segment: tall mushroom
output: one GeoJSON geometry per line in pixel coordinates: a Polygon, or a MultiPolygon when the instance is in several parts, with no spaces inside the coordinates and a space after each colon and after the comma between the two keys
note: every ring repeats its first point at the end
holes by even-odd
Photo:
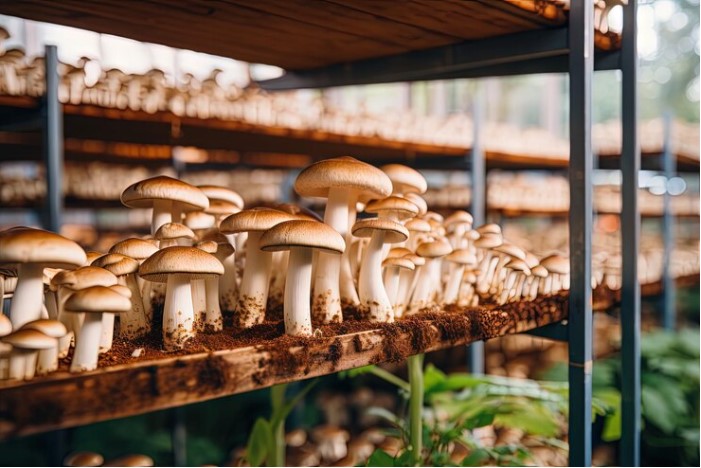
{"type": "Polygon", "coordinates": [[[388,322],[394,322],[394,313],[392,304],[383,285],[382,276],[383,247],[385,243],[391,244],[405,241],[408,237],[408,231],[400,223],[390,220],[374,218],[357,221],[351,230],[355,237],[370,237],[370,241],[363,254],[359,273],[358,290],[363,311],[371,321],[388,322]]]}
{"type": "Polygon", "coordinates": [[[312,250],[316,249],[325,252],[339,255],[345,250],[345,243],[342,236],[328,225],[316,221],[302,220],[294,220],[278,224],[264,233],[260,240],[260,248],[265,251],[272,251],[289,250],[290,254],[285,285],[284,310],[285,328],[287,334],[297,336],[310,336],[312,332],[311,314],[309,297],[311,289],[312,250]]]}
{"type": "Polygon", "coordinates": [[[466,267],[476,265],[476,257],[469,249],[463,248],[458,248],[446,256],[444,259],[451,263],[454,268],[451,269],[444,292],[443,299],[444,303],[449,304],[456,303],[458,299],[461,285],[466,267]]]}
{"type": "Polygon", "coordinates": [[[236,311],[236,316],[239,326],[246,328],[262,323],[265,317],[272,264],[272,253],[260,251],[259,242],[263,233],[279,223],[296,219],[295,215],[272,209],[249,209],[231,215],[223,220],[220,225],[220,231],[225,234],[248,232],[248,238],[246,246],[246,261],[242,279],[239,289],[236,311]]]}
{"type": "Polygon", "coordinates": [[[133,184],[125,189],[121,196],[121,200],[124,205],[131,208],[153,208],[151,228],[151,234],[155,234],[158,229],[164,224],[172,222],[180,222],[182,212],[206,209],[209,205],[208,199],[201,190],[185,182],[166,176],[157,176],[133,184]]]}
{"type": "Polygon", "coordinates": [[[399,257],[387,257],[382,263],[382,265],[385,270],[385,277],[384,286],[393,309],[395,317],[398,317],[399,299],[399,293],[400,275],[401,271],[406,270],[413,272],[415,269],[415,265],[409,258],[399,257]]]}
{"type": "Polygon", "coordinates": [[[163,320],[163,340],[164,348],[168,351],[182,349],[187,341],[194,336],[194,311],[190,283],[192,279],[221,275],[224,271],[222,264],[213,256],[199,249],[192,247],[173,246],[160,250],[144,261],[139,270],[139,274],[148,281],[167,283],[163,320]]]}
{"type": "MultiPolygon", "coordinates": [[[[350,210],[354,210],[359,197],[375,197],[379,198],[389,196],[392,190],[392,184],[389,178],[379,169],[350,157],[341,157],[317,162],[303,170],[295,180],[295,190],[300,196],[328,198],[323,221],[343,236],[346,243],[350,245],[349,227],[348,223],[350,210]]],[[[315,267],[312,297],[314,320],[320,323],[328,323],[342,320],[340,285],[341,263],[350,259],[323,252],[319,252],[315,267]]],[[[355,298],[347,296],[346,301],[352,303],[355,298]]]]}
{"type": "Polygon", "coordinates": [[[0,232],[0,267],[11,268],[17,268],[18,274],[18,281],[10,307],[10,317],[14,329],[18,329],[27,322],[39,319],[42,313],[42,306],[44,294],[43,271],[45,267],[54,268],[72,269],[82,265],[86,262],[86,254],[78,244],[57,234],[47,231],[24,227],[19,227],[0,232]]]}
{"type": "Polygon", "coordinates": [[[413,314],[428,306],[434,298],[436,292],[436,284],[440,282],[441,261],[440,258],[452,252],[452,248],[447,239],[441,237],[418,245],[416,253],[426,259],[426,263],[421,270],[418,281],[410,302],[410,312],[413,314]]]}

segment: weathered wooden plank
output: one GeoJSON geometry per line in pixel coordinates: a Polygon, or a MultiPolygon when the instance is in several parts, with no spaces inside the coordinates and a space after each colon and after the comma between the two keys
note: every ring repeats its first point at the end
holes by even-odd
{"type": "Polygon", "coordinates": [[[27,382],[11,381],[0,382],[0,439],[85,424],[198,402],[266,387],[279,383],[302,380],[364,365],[401,361],[411,354],[427,352],[527,330],[566,318],[566,294],[500,309],[481,309],[433,314],[365,331],[306,340],[302,345],[280,346],[281,338],[256,346],[147,361],[104,368],[82,374],[56,373],[27,382]]]}

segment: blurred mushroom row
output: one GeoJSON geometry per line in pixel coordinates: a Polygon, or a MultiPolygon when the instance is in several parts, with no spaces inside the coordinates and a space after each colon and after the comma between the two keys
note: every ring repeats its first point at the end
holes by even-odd
{"type": "MultiPolygon", "coordinates": [[[[323,216],[291,204],[247,208],[236,191],[224,186],[194,185],[166,176],[147,178],[127,187],[120,198],[126,207],[151,209],[151,234],[142,238],[127,238],[116,243],[106,252],[85,252],[78,244],[57,234],[22,226],[0,232],[0,261],[3,295],[10,299],[9,317],[0,316],[2,339],[0,377],[24,380],[57,370],[60,358],[69,361],[72,373],[97,369],[99,356],[110,351],[115,336],[134,341],[153,331],[161,335],[164,352],[182,350],[198,333],[222,333],[225,318],[233,320],[234,331],[262,324],[270,310],[282,307],[286,334],[313,337],[319,325],[340,322],[349,316],[373,322],[391,322],[427,310],[440,312],[447,304],[470,308],[482,304],[501,305],[557,293],[569,288],[569,259],[559,254],[537,256],[505,238],[498,224],[474,226],[471,214],[459,210],[446,217],[430,211],[422,196],[428,187],[423,175],[407,166],[392,164],[377,168],[348,156],[316,162],[299,173],[293,187],[300,196],[327,200],[323,216]]],[[[596,257],[593,265],[592,288],[606,283],[614,289],[616,274],[610,260],[596,257]]]]}

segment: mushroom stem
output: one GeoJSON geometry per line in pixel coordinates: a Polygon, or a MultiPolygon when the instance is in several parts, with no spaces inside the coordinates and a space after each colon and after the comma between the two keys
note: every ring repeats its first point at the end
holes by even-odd
{"type": "Polygon", "coordinates": [[[394,304],[394,310],[395,318],[401,318],[406,307],[407,297],[415,272],[415,271],[407,269],[402,269],[399,273],[399,282],[397,294],[394,304]]]}
{"type": "Polygon", "coordinates": [[[70,371],[73,372],[90,371],[96,369],[98,360],[100,342],[102,327],[102,314],[93,313],[85,314],[82,327],[77,334],[75,349],[71,364],[70,371]]]}
{"type": "MultiPolygon", "coordinates": [[[[357,307],[360,303],[359,295],[355,286],[352,266],[351,261],[351,249],[346,248],[341,257],[340,284],[340,295],[342,304],[357,307]]],[[[356,202],[355,197],[349,197],[348,210],[348,226],[354,226],[357,217],[356,202]]],[[[352,235],[348,229],[344,236],[344,240],[347,246],[350,246],[352,241],[352,235]]]]}
{"type": "Polygon", "coordinates": [[[163,319],[163,338],[164,348],[168,351],[182,349],[187,341],[194,336],[194,313],[190,283],[187,275],[172,274],[168,276],[163,319]]]}
{"type": "Polygon", "coordinates": [[[411,314],[418,312],[429,304],[434,288],[434,276],[436,259],[432,258],[427,258],[425,264],[419,270],[415,288],[411,300],[411,314]]]}
{"type": "Polygon", "coordinates": [[[259,250],[260,238],[264,232],[251,231],[249,235],[246,247],[246,263],[238,297],[237,315],[240,327],[249,328],[264,321],[265,315],[271,269],[272,261],[271,253],[259,250]]]}
{"type": "Polygon", "coordinates": [[[102,313],[102,324],[99,347],[99,354],[103,354],[107,352],[111,349],[113,341],[114,329],[115,316],[111,313],[102,313]]]}
{"type": "Polygon", "coordinates": [[[10,313],[10,319],[14,330],[18,329],[28,322],[39,319],[42,313],[43,297],[43,268],[41,265],[30,263],[19,264],[18,271],[18,282],[11,302],[10,313]]]}
{"type": "Polygon", "coordinates": [[[48,314],[48,318],[51,319],[56,320],[58,315],[58,309],[55,294],[50,290],[46,290],[44,294],[44,301],[46,309],[48,314]]]}
{"type": "MultiPolygon", "coordinates": [[[[340,293],[340,279],[342,256],[319,251],[315,270],[313,300],[314,320],[320,323],[342,322],[342,315],[340,293]]],[[[328,200],[323,221],[338,232],[345,239],[348,234],[348,215],[350,195],[347,190],[331,188],[328,195],[328,200]]]]}
{"type": "Polygon", "coordinates": [[[457,302],[464,273],[465,268],[465,264],[454,264],[454,268],[451,272],[444,292],[443,303],[450,304],[457,302]]]}
{"type": "Polygon", "coordinates": [[[399,291],[400,269],[398,266],[389,266],[386,267],[384,284],[387,295],[394,309],[397,302],[398,295],[399,291]]]}
{"type": "Polygon", "coordinates": [[[151,235],[155,235],[156,232],[162,225],[173,222],[172,214],[171,213],[173,204],[171,200],[154,200],[152,216],[151,235]]]}
{"type": "Polygon", "coordinates": [[[130,340],[146,335],[151,330],[150,323],[147,319],[144,307],[144,302],[139,291],[139,286],[134,274],[129,274],[124,277],[125,284],[131,292],[132,309],[120,315],[120,335],[130,340]]]}
{"type": "MultiPolygon", "coordinates": [[[[220,307],[226,311],[233,311],[236,305],[238,293],[238,283],[236,261],[236,253],[234,253],[221,261],[224,266],[224,274],[219,277],[220,307]]],[[[228,234],[226,237],[232,246],[237,246],[236,238],[234,234],[228,234]]],[[[242,236],[244,232],[237,235],[242,236]]]]}
{"type": "Polygon", "coordinates": [[[312,332],[311,313],[309,299],[309,294],[311,287],[312,251],[307,248],[291,248],[285,285],[284,310],[285,329],[287,334],[295,336],[310,336],[312,332]]]}
{"type": "Polygon", "coordinates": [[[39,375],[45,375],[52,372],[56,371],[58,368],[58,339],[56,346],[43,350],[38,350],[38,358],[36,366],[36,373],[39,375]]]}
{"type": "Polygon", "coordinates": [[[221,331],[223,328],[223,319],[219,302],[219,278],[215,277],[209,277],[203,281],[205,281],[206,298],[206,307],[205,330],[208,333],[221,331]]]}
{"type": "Polygon", "coordinates": [[[372,234],[370,241],[363,255],[359,275],[359,294],[362,307],[366,309],[368,313],[369,320],[383,322],[393,322],[394,318],[393,309],[382,280],[382,254],[385,235],[384,231],[379,230],[375,230],[372,234]]]}
{"type": "Polygon", "coordinates": [[[204,331],[207,311],[207,300],[205,284],[205,279],[191,279],[192,298],[195,322],[194,323],[194,329],[198,332],[204,331]]]}
{"type": "Polygon", "coordinates": [[[26,350],[15,348],[14,347],[10,355],[9,366],[9,379],[25,380],[29,380],[34,377],[36,370],[36,350],[26,350]]]}

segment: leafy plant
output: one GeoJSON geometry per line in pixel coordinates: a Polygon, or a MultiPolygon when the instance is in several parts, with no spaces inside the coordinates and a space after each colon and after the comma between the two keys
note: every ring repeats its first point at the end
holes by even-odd
{"type": "MultiPolygon", "coordinates": [[[[642,449],[646,464],[669,463],[683,465],[699,465],[699,330],[685,330],[678,332],[669,332],[661,330],[644,334],[641,343],[641,392],[643,423],[642,449]]],[[[619,357],[596,361],[593,368],[593,395],[612,407],[614,411],[606,417],[601,438],[609,442],[618,441],[621,436],[621,404],[620,383],[623,377],[619,357]]],[[[545,374],[546,379],[567,380],[567,367],[563,364],[554,367],[545,374]]]]}
{"type": "Polygon", "coordinates": [[[287,417],[294,408],[316,383],[314,379],[292,398],[286,401],[285,394],[288,384],[281,384],[271,388],[271,415],[269,419],[260,417],[255,421],[246,446],[246,458],[250,466],[255,467],[264,465],[271,466],[285,466],[285,455],[284,424],[287,417]]]}

